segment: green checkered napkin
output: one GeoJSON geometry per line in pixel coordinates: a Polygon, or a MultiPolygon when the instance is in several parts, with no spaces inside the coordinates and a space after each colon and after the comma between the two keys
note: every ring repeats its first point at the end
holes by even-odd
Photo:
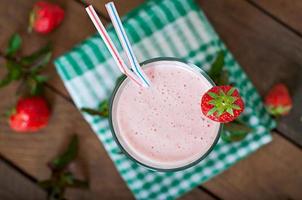
{"type": "MultiPolygon", "coordinates": [[[[192,0],[150,0],[127,15],[123,21],[127,33],[140,62],[152,58],[165,56],[182,58],[194,63],[199,66],[209,66],[215,57],[218,51],[222,50],[226,51],[225,63],[231,80],[240,90],[246,104],[246,108],[242,119],[250,124],[254,129],[243,141],[230,144],[224,143],[221,139],[207,158],[195,166],[182,171],[165,173],[151,171],[135,163],[124,155],[120,154],[120,150],[113,138],[108,125],[108,120],[83,114],[85,118],[89,123],[101,141],[119,172],[137,199],[174,199],[180,196],[225,170],[239,160],[245,157],[263,145],[271,141],[270,130],[276,125],[265,111],[259,95],[249,79],[215,32],[203,13],[192,0]]],[[[103,100],[109,98],[117,79],[121,74],[98,34],[89,38],[55,61],[56,68],[78,108],[85,107],[96,107],[103,100]]],[[[118,44],[116,34],[110,25],[108,31],[114,42],[118,44]]],[[[122,52],[120,45],[118,49],[122,52]]],[[[209,69],[204,67],[204,71],[209,69]]]]}

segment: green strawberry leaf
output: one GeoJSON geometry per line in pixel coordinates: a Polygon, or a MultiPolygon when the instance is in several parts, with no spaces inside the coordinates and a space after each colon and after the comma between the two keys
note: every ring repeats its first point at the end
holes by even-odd
{"type": "Polygon", "coordinates": [[[214,99],[219,97],[218,96],[216,93],[212,92],[208,92],[207,94],[214,99]]]}
{"type": "Polygon", "coordinates": [[[208,73],[209,75],[214,81],[218,79],[219,78],[221,73],[224,66],[224,58],[225,56],[223,51],[219,51],[213,63],[212,64],[210,69],[208,73]]]}
{"type": "Polygon", "coordinates": [[[239,141],[245,138],[253,129],[246,125],[246,124],[239,120],[236,120],[229,123],[224,124],[224,130],[222,133],[221,138],[226,142],[234,142],[239,141]]]}
{"type": "Polygon", "coordinates": [[[214,107],[210,110],[209,111],[207,114],[207,116],[209,116],[213,114],[218,110],[217,107],[214,107]]]}
{"type": "Polygon", "coordinates": [[[233,87],[227,92],[227,95],[231,96],[234,92],[236,89],[237,88],[233,87]]]}
{"type": "Polygon", "coordinates": [[[16,54],[17,51],[21,48],[22,40],[19,34],[16,33],[12,35],[9,40],[8,46],[6,50],[6,54],[9,58],[10,57],[16,54]]]}
{"type": "Polygon", "coordinates": [[[234,113],[232,108],[228,108],[226,111],[232,116],[234,116],[234,113]]]}
{"type": "Polygon", "coordinates": [[[233,103],[232,108],[236,110],[240,110],[241,109],[240,106],[239,106],[235,104],[234,105],[233,103]]]}
{"type": "Polygon", "coordinates": [[[59,156],[50,163],[51,167],[55,170],[59,170],[64,168],[65,167],[72,161],[76,158],[78,151],[78,139],[77,135],[73,135],[73,136],[65,152],[59,156]]]}

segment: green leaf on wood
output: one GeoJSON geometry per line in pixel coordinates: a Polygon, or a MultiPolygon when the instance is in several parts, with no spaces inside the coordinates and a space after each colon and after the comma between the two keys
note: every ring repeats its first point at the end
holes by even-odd
{"type": "Polygon", "coordinates": [[[39,66],[43,66],[41,67],[38,68],[41,69],[48,64],[51,58],[52,54],[52,52],[47,52],[47,53],[40,57],[35,65],[39,66]]]}
{"type": "Polygon", "coordinates": [[[30,90],[30,94],[33,96],[38,96],[42,94],[43,92],[43,85],[40,83],[36,82],[31,86],[30,90]]]}
{"type": "Polygon", "coordinates": [[[222,133],[221,138],[226,142],[234,142],[239,141],[245,138],[253,129],[248,126],[243,122],[239,120],[236,120],[229,123],[224,124],[224,130],[222,133]]]}
{"type": "Polygon", "coordinates": [[[65,152],[52,161],[49,165],[52,171],[52,173],[51,177],[47,180],[40,181],[38,184],[47,191],[49,200],[67,200],[64,196],[67,187],[78,188],[88,188],[89,186],[88,182],[83,180],[76,179],[76,178],[73,173],[72,173],[66,169],[66,166],[72,161],[76,158],[78,150],[78,139],[76,135],[74,135],[71,140],[65,152]]]}
{"type": "Polygon", "coordinates": [[[47,82],[48,78],[49,77],[41,75],[37,75],[33,77],[35,78],[34,79],[39,83],[43,83],[47,82]]]}
{"type": "Polygon", "coordinates": [[[50,163],[52,167],[56,170],[59,170],[63,168],[69,164],[72,161],[76,158],[78,151],[78,139],[77,135],[74,135],[71,140],[65,152],[55,159],[50,163]]]}
{"type": "Polygon", "coordinates": [[[52,47],[50,43],[49,43],[43,47],[30,55],[25,57],[21,58],[21,61],[22,65],[34,65],[32,64],[38,65],[42,65],[37,63],[44,63],[44,65],[48,63],[50,59],[51,55],[52,47]],[[43,61],[40,61],[41,60],[43,61]]]}
{"type": "Polygon", "coordinates": [[[6,55],[9,57],[14,56],[17,51],[21,48],[22,40],[19,34],[16,33],[12,35],[9,40],[8,46],[6,50],[6,55]]]}
{"type": "Polygon", "coordinates": [[[23,72],[22,70],[22,66],[18,63],[12,60],[8,60],[6,63],[6,66],[8,70],[9,75],[10,73],[10,78],[13,80],[19,80],[22,76],[23,72]]]}

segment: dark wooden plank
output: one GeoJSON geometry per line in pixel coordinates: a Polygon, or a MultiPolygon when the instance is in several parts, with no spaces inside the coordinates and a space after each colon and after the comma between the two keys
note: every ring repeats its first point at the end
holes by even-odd
{"type": "MultiPolygon", "coordinates": [[[[113,2],[114,2],[120,16],[123,16],[133,9],[137,7],[143,3],[144,2],[146,1],[142,0],[133,0],[129,1],[121,0],[113,0],[113,2]]],[[[98,12],[103,14],[105,16],[110,20],[109,16],[105,7],[105,5],[107,2],[111,2],[112,0],[87,0],[84,2],[88,5],[89,4],[93,5],[96,10],[98,10],[98,12]]],[[[76,0],[79,1],[81,0],[76,0]]]]}
{"type": "Polygon", "coordinates": [[[301,157],[302,155],[302,151],[277,134],[273,134],[273,142],[263,147],[259,150],[232,167],[231,169],[226,171],[220,175],[202,185],[209,189],[223,199],[300,199],[302,196],[301,186],[302,182],[302,173],[301,169],[302,163],[301,157]]]}
{"type": "Polygon", "coordinates": [[[302,23],[301,25],[302,15],[301,11],[302,9],[302,1],[298,0],[268,0],[264,1],[258,0],[248,0],[263,9],[274,17],[293,29],[302,35],[302,23]]]}
{"type": "Polygon", "coordinates": [[[0,175],[1,179],[0,184],[0,199],[7,200],[29,200],[27,199],[35,200],[39,200],[46,199],[46,192],[33,182],[25,177],[13,168],[7,163],[1,159],[0,160],[0,175]]]}
{"type": "Polygon", "coordinates": [[[197,188],[196,188],[191,191],[187,193],[183,196],[178,199],[183,200],[194,200],[198,199],[203,200],[214,200],[215,198],[211,196],[202,190],[201,190],[197,188]]]}
{"type": "Polygon", "coordinates": [[[279,124],[278,130],[294,140],[302,146],[301,132],[302,128],[302,124],[300,119],[302,115],[301,101],[302,69],[302,38],[301,38],[247,2],[233,0],[221,2],[217,0],[211,1],[199,0],[200,4],[217,31],[225,42],[236,58],[245,70],[263,97],[272,85],[278,82],[283,82],[287,84],[294,99],[294,108],[290,115],[282,119],[279,124]]]}

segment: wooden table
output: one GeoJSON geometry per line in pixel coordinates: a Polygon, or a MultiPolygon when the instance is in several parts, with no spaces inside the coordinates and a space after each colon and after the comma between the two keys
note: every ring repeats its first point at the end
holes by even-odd
{"type": "MultiPolygon", "coordinates": [[[[244,68],[261,95],[265,94],[272,84],[281,81],[289,85],[294,101],[294,109],[290,115],[281,119],[277,128],[272,132],[273,141],[220,175],[193,190],[182,198],[187,199],[302,199],[302,118],[302,0],[269,0],[265,1],[257,0],[210,0],[199,0],[198,2],[219,34],[233,53],[235,57],[244,68]]],[[[8,126],[6,120],[1,117],[0,128],[0,152],[2,158],[0,164],[0,199],[45,199],[45,193],[35,184],[37,180],[41,180],[49,177],[51,171],[45,166],[47,162],[64,149],[70,135],[76,132],[80,139],[80,152],[77,160],[71,167],[79,178],[89,178],[91,186],[89,190],[68,190],[67,195],[68,199],[133,199],[132,195],[120,177],[99,141],[73,104],[69,95],[55,71],[54,67],[51,63],[47,69],[47,73],[52,77],[47,86],[47,95],[51,98],[53,113],[49,126],[39,133],[27,135],[13,133],[8,126]]],[[[54,58],[95,32],[93,27],[84,10],[85,2],[72,0],[58,1],[66,9],[66,17],[62,26],[47,37],[35,34],[27,35],[26,30],[28,13],[35,0],[0,0],[0,48],[2,52],[10,35],[15,32],[20,32],[24,40],[23,54],[29,53],[43,45],[49,40],[54,43],[54,58]]],[[[0,111],[8,109],[14,100],[15,84],[0,90],[0,111]]],[[[143,2],[143,0],[115,0],[116,4],[121,14],[126,13],[143,2]]],[[[92,0],[86,2],[93,3],[104,21],[109,21],[104,7],[105,0],[92,0]]],[[[4,75],[4,70],[0,66],[0,75],[4,75]]],[[[4,63],[1,57],[0,63],[4,63]]]]}

